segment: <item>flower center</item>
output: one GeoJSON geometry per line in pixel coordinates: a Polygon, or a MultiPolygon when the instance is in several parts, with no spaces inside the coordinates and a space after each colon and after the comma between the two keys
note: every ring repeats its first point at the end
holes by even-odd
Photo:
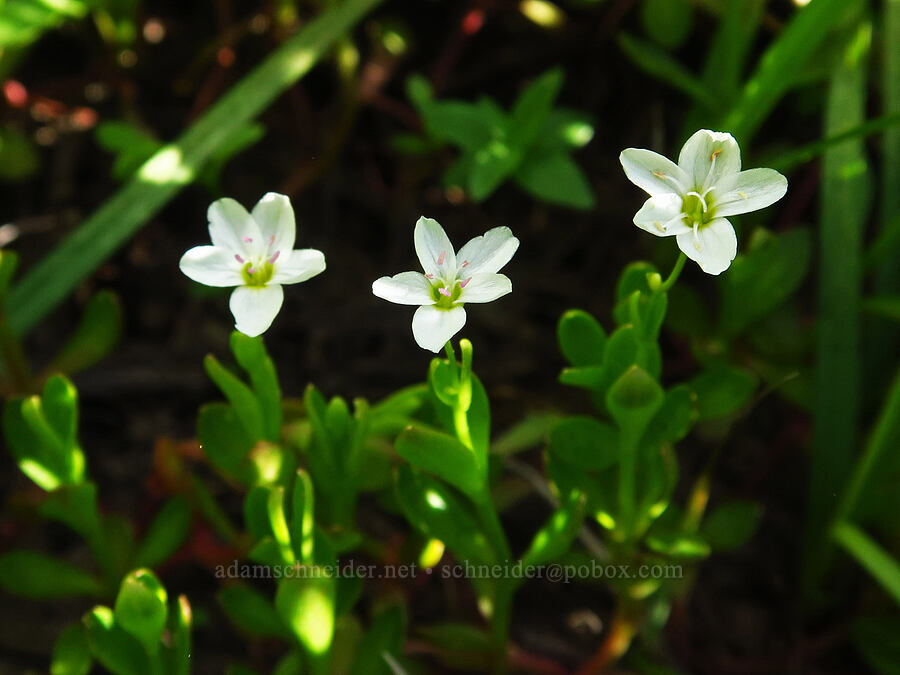
{"type": "Polygon", "coordinates": [[[695,191],[689,191],[683,198],[681,211],[684,216],[684,220],[685,224],[691,227],[698,226],[702,227],[710,222],[714,219],[714,208],[708,196],[703,195],[695,191]]]}
{"type": "Polygon", "coordinates": [[[462,290],[471,279],[456,280],[450,285],[446,284],[444,280],[438,279],[432,283],[432,295],[436,302],[435,307],[442,309],[449,309],[454,306],[462,294],[462,290]]]}
{"type": "Polygon", "coordinates": [[[251,262],[246,262],[241,271],[242,277],[245,285],[253,287],[263,287],[271,280],[274,273],[273,260],[264,261],[261,265],[255,265],[251,262]]]}

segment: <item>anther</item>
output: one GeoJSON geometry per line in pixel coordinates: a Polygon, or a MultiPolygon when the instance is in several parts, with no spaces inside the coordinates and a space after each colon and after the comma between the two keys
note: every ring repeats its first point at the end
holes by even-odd
{"type": "Polygon", "coordinates": [[[465,281],[460,282],[460,288],[465,288],[466,285],[470,282],[472,278],[470,277],[464,280],[465,281]]]}
{"type": "Polygon", "coordinates": [[[442,251],[439,256],[437,263],[439,266],[443,264],[445,257],[445,251],[442,251]]]}
{"type": "Polygon", "coordinates": [[[276,251],[268,260],[269,265],[270,264],[274,264],[274,263],[278,258],[280,254],[280,251],[276,251]]]}
{"type": "Polygon", "coordinates": [[[242,264],[246,261],[238,254],[235,254],[234,256],[237,261],[238,262],[242,264]]]}
{"type": "Polygon", "coordinates": [[[247,236],[243,236],[242,239],[243,242],[248,243],[252,243],[253,239],[252,238],[247,236]]]}
{"type": "Polygon", "coordinates": [[[247,270],[247,272],[249,275],[253,275],[256,271],[253,267],[249,267],[247,270]]]}
{"type": "Polygon", "coordinates": [[[450,297],[451,296],[451,292],[449,289],[445,288],[439,288],[438,291],[440,294],[446,297],[450,297]]]}
{"type": "Polygon", "coordinates": [[[273,234],[272,234],[269,239],[268,246],[270,246],[271,247],[274,243],[275,239],[275,235],[273,234]]]}
{"type": "Polygon", "coordinates": [[[471,263],[467,260],[466,260],[462,263],[461,267],[466,267],[471,263]]]}
{"type": "Polygon", "coordinates": [[[429,273],[424,275],[427,279],[431,280],[434,279],[434,275],[429,273]]]}

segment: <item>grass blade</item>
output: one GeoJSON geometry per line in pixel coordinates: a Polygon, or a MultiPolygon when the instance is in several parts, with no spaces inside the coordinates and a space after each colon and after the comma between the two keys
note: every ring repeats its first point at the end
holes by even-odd
{"type": "MultiPolygon", "coordinates": [[[[853,450],[857,447],[861,377],[859,325],[862,277],[862,242],[867,210],[869,177],[862,139],[856,138],[833,146],[825,152],[822,171],[819,279],[819,309],[816,376],[816,401],[810,475],[810,500],[806,560],[810,574],[806,575],[810,588],[816,583],[819,570],[826,564],[823,547],[827,548],[826,526],[830,519],[835,495],[840,492],[851,465],[853,450]]],[[[858,126],[865,116],[866,69],[871,37],[871,23],[862,20],[832,74],[825,117],[825,137],[835,135],[858,126]]]]}
{"type": "Polygon", "coordinates": [[[730,131],[743,146],[753,135],[774,107],[790,87],[804,66],[819,46],[830,34],[835,25],[853,9],[860,7],[860,0],[816,0],[798,11],[778,39],[765,51],[755,72],[746,83],[738,101],[726,117],[721,128],[730,131]]]}
{"type": "Polygon", "coordinates": [[[832,537],[868,572],[875,578],[895,601],[900,605],[900,563],[895,559],[864,532],[847,521],[836,524],[832,537]]]}
{"type": "Polygon", "coordinates": [[[125,185],[96,211],[71,235],[34,267],[8,295],[7,306],[10,328],[18,335],[24,334],[61,302],[82,281],[195,177],[198,171],[224,141],[231,137],[235,129],[252,121],[268,104],[311,69],[321,56],[369,10],[381,0],[347,0],[331,7],[284,44],[224,95],[178,139],[155,153],[125,185]]]}
{"type": "MultiPolygon", "coordinates": [[[[883,61],[882,92],[885,116],[900,115],[900,32],[900,0],[886,0],[884,4],[883,23],[883,61]]],[[[900,184],[900,125],[885,129],[882,139],[882,178],[881,213],[882,231],[887,231],[900,215],[900,192],[897,188],[900,184]]],[[[877,289],[881,292],[896,291],[900,290],[900,266],[896,263],[900,254],[900,242],[896,242],[893,248],[893,255],[888,256],[881,265],[876,282],[877,289]]]]}

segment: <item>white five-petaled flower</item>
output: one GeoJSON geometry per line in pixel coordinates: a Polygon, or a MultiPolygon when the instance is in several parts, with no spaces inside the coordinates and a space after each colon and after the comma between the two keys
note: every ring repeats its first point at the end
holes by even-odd
{"type": "Polygon", "coordinates": [[[681,150],[677,165],[665,157],[649,150],[629,148],[620,153],[620,161],[629,180],[651,195],[634,217],[636,226],[658,236],[675,236],[679,247],[685,255],[698,263],[705,273],[717,275],[729,267],[736,254],[737,242],[734,230],[726,217],[762,209],[777,201],[787,192],[786,178],[773,169],[763,168],[741,171],[740,149],[734,138],[728,133],[700,130],[691,136],[681,150]]]}
{"type": "Polygon", "coordinates": [[[435,220],[421,217],[416,224],[414,234],[415,250],[425,273],[410,271],[376,280],[372,286],[373,293],[378,297],[400,304],[419,305],[412,320],[413,334],[418,346],[436,353],[464,326],[466,320],[465,303],[488,303],[512,291],[511,280],[497,272],[512,258],[520,243],[508,227],[497,227],[471,240],[456,253],[444,230],[435,220]]]}
{"type": "Polygon", "coordinates": [[[235,329],[249,336],[257,336],[267,330],[280,310],[283,300],[282,285],[302,282],[324,271],[326,266],[323,252],[313,249],[293,250],[296,230],[294,213],[287,196],[274,193],[266,193],[249,214],[236,200],[228,198],[219,199],[211,204],[208,210],[209,229],[212,245],[194,247],[182,255],[179,268],[186,276],[204,285],[220,287],[236,287],[230,297],[229,305],[236,322],[235,329]]]}

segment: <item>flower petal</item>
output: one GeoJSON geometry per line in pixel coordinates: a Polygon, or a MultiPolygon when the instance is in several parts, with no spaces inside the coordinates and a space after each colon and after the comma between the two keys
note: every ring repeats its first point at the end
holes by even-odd
{"type": "Polygon", "coordinates": [[[512,258],[519,245],[519,241],[508,227],[497,227],[490,230],[483,235],[475,237],[462,247],[456,256],[460,263],[460,275],[465,277],[480,274],[496,273],[512,258]]]}
{"type": "Polygon", "coordinates": [[[471,277],[463,288],[458,301],[462,303],[484,303],[492,301],[512,292],[512,283],[504,274],[478,274],[471,277]]]}
{"type": "Polygon", "coordinates": [[[230,296],[229,307],[235,319],[235,329],[251,337],[258,336],[268,329],[280,310],[283,300],[283,288],[277,284],[270,284],[262,287],[239,286],[230,296]]]}
{"type": "Polygon", "coordinates": [[[232,198],[222,198],[212,203],[208,210],[209,230],[213,245],[228,249],[249,259],[259,257],[257,253],[260,246],[264,244],[258,226],[246,209],[232,198]]]}
{"type": "Polygon", "coordinates": [[[456,261],[453,247],[444,230],[437,221],[423,216],[417,222],[414,232],[414,240],[416,253],[426,274],[431,274],[442,278],[455,275],[456,261]]]}
{"type": "Polygon", "coordinates": [[[767,207],[782,198],[787,190],[787,179],[775,170],[766,168],[758,168],[740,172],[733,180],[726,180],[724,185],[725,191],[715,194],[715,214],[722,217],[750,212],[767,207]]]}
{"type": "Polygon", "coordinates": [[[650,197],[635,215],[633,221],[639,228],[657,236],[669,236],[692,230],[684,222],[681,210],[682,204],[682,198],[678,195],[669,193],[650,197]]]}
{"type": "Polygon", "coordinates": [[[674,162],[659,154],[645,149],[627,148],[620,153],[620,162],[629,180],[652,196],[669,193],[679,194],[690,190],[690,179],[674,162]]]}
{"type": "Polygon", "coordinates": [[[290,284],[302,282],[323,272],[326,268],[325,257],[321,251],[314,249],[299,249],[283,252],[274,264],[272,282],[278,284],[290,284]]]}
{"type": "Polygon", "coordinates": [[[717,218],[699,230],[695,237],[693,231],[677,235],[676,240],[681,251],[685,253],[687,257],[697,262],[703,271],[712,275],[718,275],[729,267],[736,254],[737,244],[736,236],[733,228],[728,220],[723,218],[717,218]]]}
{"type": "Polygon", "coordinates": [[[208,286],[219,287],[237,286],[243,283],[241,272],[242,265],[235,259],[234,255],[230,250],[216,246],[198,246],[188,250],[182,257],[179,263],[180,270],[192,280],[208,286]]]}
{"type": "Polygon", "coordinates": [[[418,272],[410,271],[400,273],[391,277],[385,276],[373,282],[372,287],[373,294],[378,297],[398,304],[415,305],[432,305],[436,302],[433,296],[431,284],[425,276],[418,272]]]}
{"type": "Polygon", "coordinates": [[[729,133],[717,132],[703,129],[696,132],[685,143],[680,153],[678,165],[689,177],[693,189],[702,191],[716,184],[724,177],[739,172],[741,167],[740,149],[736,141],[729,133]]]}
{"type": "Polygon", "coordinates": [[[450,309],[439,309],[433,306],[422,306],[417,309],[412,320],[412,328],[415,341],[421,347],[436,353],[440,352],[448,341],[464,326],[466,319],[466,313],[464,307],[456,306],[450,309]]]}
{"type": "Polygon", "coordinates": [[[282,255],[293,249],[295,238],[296,228],[294,211],[287,196],[277,193],[269,192],[262,197],[254,207],[251,214],[259,229],[264,243],[273,254],[277,251],[282,255]]]}

